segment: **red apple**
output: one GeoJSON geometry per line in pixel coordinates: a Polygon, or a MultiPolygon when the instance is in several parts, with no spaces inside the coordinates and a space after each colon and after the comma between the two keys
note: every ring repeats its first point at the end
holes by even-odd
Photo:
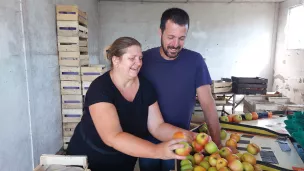
{"type": "Polygon", "coordinates": [[[254,168],[250,163],[246,162],[242,162],[244,171],[254,171],[254,168]]]}
{"type": "Polygon", "coordinates": [[[229,162],[228,167],[233,171],[243,171],[243,167],[242,163],[238,160],[233,160],[235,161],[229,162]]]}
{"type": "Polygon", "coordinates": [[[204,167],[200,166],[195,166],[193,170],[194,171],[206,171],[206,169],[204,167]]]}
{"type": "Polygon", "coordinates": [[[247,152],[246,152],[242,155],[241,159],[243,162],[247,162],[251,164],[251,165],[255,165],[256,164],[256,160],[255,156],[254,156],[251,154],[247,152]]]}
{"type": "Polygon", "coordinates": [[[192,146],[195,152],[201,152],[204,148],[204,146],[200,144],[195,140],[192,142],[192,146]]]}
{"type": "Polygon", "coordinates": [[[218,160],[221,158],[219,154],[217,153],[210,155],[209,160],[209,164],[212,166],[216,166],[218,160]]]}
{"type": "Polygon", "coordinates": [[[199,144],[204,146],[208,143],[209,139],[209,135],[205,133],[200,133],[196,136],[196,140],[199,144]]]}
{"type": "Polygon", "coordinates": [[[232,122],[238,123],[242,121],[242,119],[241,115],[234,115],[232,119],[234,121],[232,122]]]}
{"type": "Polygon", "coordinates": [[[228,147],[224,147],[220,149],[219,154],[222,155],[220,156],[225,158],[229,155],[232,154],[232,150],[228,147]]]}
{"type": "Polygon", "coordinates": [[[216,144],[212,141],[211,141],[205,145],[205,151],[210,154],[212,154],[218,151],[218,148],[216,144]]]}
{"type": "Polygon", "coordinates": [[[229,147],[237,148],[237,143],[235,139],[231,139],[230,137],[230,139],[226,141],[226,146],[229,147]]]}
{"type": "Polygon", "coordinates": [[[227,156],[226,159],[228,162],[229,163],[235,160],[239,160],[240,158],[235,154],[231,154],[227,156]]]}
{"type": "Polygon", "coordinates": [[[179,148],[175,150],[175,152],[176,154],[181,156],[185,156],[189,155],[192,150],[192,147],[186,142],[181,142],[179,143],[184,145],[184,147],[183,148],[179,148]]]}
{"type": "Polygon", "coordinates": [[[227,116],[229,120],[229,122],[232,122],[234,120],[232,119],[234,115],[229,115],[227,116]]]}
{"type": "Polygon", "coordinates": [[[221,169],[222,167],[226,167],[228,165],[228,161],[226,159],[222,158],[221,158],[217,160],[216,166],[217,170],[221,169]]]}
{"type": "Polygon", "coordinates": [[[251,144],[248,144],[247,149],[248,152],[254,155],[258,154],[260,151],[260,150],[259,146],[253,143],[249,143],[251,144]]]}
{"type": "Polygon", "coordinates": [[[195,164],[199,165],[198,164],[202,161],[203,161],[204,157],[204,155],[200,153],[196,153],[194,154],[194,158],[195,164]]]}
{"type": "Polygon", "coordinates": [[[240,141],[241,136],[237,133],[233,133],[230,135],[230,139],[235,139],[237,143],[240,141]]]}

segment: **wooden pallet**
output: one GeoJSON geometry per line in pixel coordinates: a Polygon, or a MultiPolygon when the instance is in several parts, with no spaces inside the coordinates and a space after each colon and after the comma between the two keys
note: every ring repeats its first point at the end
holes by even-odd
{"type": "Polygon", "coordinates": [[[70,21],[77,21],[81,24],[83,25],[87,25],[88,21],[87,13],[82,11],[77,7],[79,6],[73,5],[57,5],[56,8],[56,18],[57,20],[70,21]]]}
{"type": "Polygon", "coordinates": [[[212,93],[228,93],[232,91],[232,82],[226,82],[219,80],[213,80],[212,83],[211,87],[212,91],[212,93]]]}
{"type": "Polygon", "coordinates": [[[82,109],[83,107],[83,96],[81,95],[62,95],[62,109],[82,109]]]}
{"type": "MultiPolygon", "coordinates": [[[[40,158],[40,164],[32,171],[45,171],[49,168],[54,167],[58,167],[60,166],[65,167],[63,166],[72,167],[76,167],[74,166],[80,167],[84,169],[84,171],[91,171],[88,168],[87,156],[80,156],[58,155],[52,155],[43,154],[40,158]]],[[[50,170],[52,170],[51,168],[50,170]]],[[[55,170],[54,168],[53,170],[55,170]]]]}
{"type": "Polygon", "coordinates": [[[83,110],[81,109],[62,109],[63,124],[64,123],[76,123],[80,122],[83,115],[83,110]]]}

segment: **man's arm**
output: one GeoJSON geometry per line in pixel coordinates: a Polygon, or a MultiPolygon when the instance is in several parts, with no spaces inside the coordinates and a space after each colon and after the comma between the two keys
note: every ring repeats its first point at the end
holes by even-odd
{"type": "Polygon", "coordinates": [[[197,91],[198,99],[200,103],[201,107],[203,111],[205,120],[208,126],[208,129],[213,141],[216,143],[219,148],[223,146],[221,145],[220,132],[220,127],[219,120],[215,104],[214,100],[212,96],[210,85],[203,85],[199,87],[198,87],[196,91],[197,91]]]}

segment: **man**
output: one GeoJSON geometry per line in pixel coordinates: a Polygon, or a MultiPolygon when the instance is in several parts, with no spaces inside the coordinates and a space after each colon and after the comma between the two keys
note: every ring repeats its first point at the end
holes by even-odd
{"type": "MultiPolygon", "coordinates": [[[[143,64],[141,72],[154,86],[157,92],[159,105],[165,121],[176,126],[189,130],[193,109],[194,111],[195,99],[197,93],[201,107],[204,113],[205,117],[212,139],[217,145],[221,147],[220,134],[220,127],[218,119],[218,115],[216,109],[210,86],[212,83],[208,69],[203,58],[199,53],[189,50],[183,48],[189,27],[189,16],[184,10],[176,8],[167,9],[162,15],[159,32],[161,39],[161,47],[152,48],[143,53],[143,64]]],[[[174,169],[174,161],[170,160],[162,161],[160,160],[140,158],[139,161],[141,171],[168,171],[174,169]]],[[[160,142],[151,136],[147,138],[147,139],[154,143],[160,142]]]]}

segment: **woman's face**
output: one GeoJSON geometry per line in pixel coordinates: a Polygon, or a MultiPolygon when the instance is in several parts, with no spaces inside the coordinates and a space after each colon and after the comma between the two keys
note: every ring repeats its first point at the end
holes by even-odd
{"type": "Polygon", "coordinates": [[[115,70],[116,69],[124,75],[125,75],[132,78],[137,77],[142,65],[142,52],[141,47],[137,46],[138,45],[135,45],[131,46],[126,49],[126,53],[119,58],[113,59],[115,60],[117,59],[116,63],[115,61],[116,67],[114,66],[115,70]]]}

